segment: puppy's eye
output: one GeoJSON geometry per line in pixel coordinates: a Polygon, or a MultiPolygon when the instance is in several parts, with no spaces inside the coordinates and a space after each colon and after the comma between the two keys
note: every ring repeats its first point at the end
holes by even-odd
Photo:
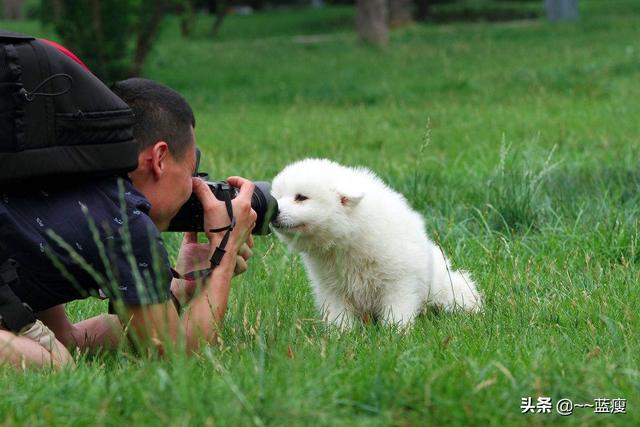
{"type": "Polygon", "coordinates": [[[301,194],[296,194],[295,199],[293,199],[297,202],[302,202],[308,199],[309,198],[301,194]]]}

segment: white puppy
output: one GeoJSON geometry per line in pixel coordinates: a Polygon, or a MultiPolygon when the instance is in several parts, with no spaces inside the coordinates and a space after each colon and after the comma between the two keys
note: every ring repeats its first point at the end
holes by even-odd
{"type": "Polygon", "coordinates": [[[413,211],[404,197],[387,186],[367,168],[349,168],[328,160],[307,159],[288,166],[275,177],[272,184],[272,194],[278,200],[279,213],[273,224],[276,233],[293,251],[300,252],[314,290],[316,303],[326,321],[343,328],[350,328],[357,319],[377,318],[388,324],[410,325],[426,304],[448,310],[458,308],[475,312],[481,309],[481,298],[474,283],[466,272],[452,270],[442,251],[426,236],[424,222],[421,216],[413,211]]]}

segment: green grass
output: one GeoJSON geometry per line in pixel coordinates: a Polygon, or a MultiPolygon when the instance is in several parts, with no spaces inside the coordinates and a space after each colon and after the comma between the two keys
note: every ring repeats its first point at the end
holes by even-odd
{"type": "MultiPolygon", "coordinates": [[[[172,355],[165,361],[137,359],[125,350],[113,355],[79,356],[77,370],[54,373],[19,373],[0,367],[0,411],[5,425],[469,425],[640,425],[639,313],[640,107],[640,75],[639,4],[634,1],[582,1],[579,22],[553,25],[542,20],[494,24],[419,25],[394,31],[386,52],[360,46],[347,21],[352,15],[348,8],[274,12],[246,17],[230,17],[217,41],[207,38],[208,22],[202,17],[192,40],[180,39],[176,20],[169,20],[143,74],[176,88],[188,98],[197,115],[197,139],[204,151],[203,165],[215,178],[237,173],[255,179],[270,179],[291,160],[320,155],[348,164],[367,165],[405,195],[424,216],[430,232],[457,266],[472,271],[487,301],[483,316],[425,314],[407,335],[371,324],[343,335],[326,329],[318,320],[301,262],[273,237],[259,238],[249,272],[235,281],[221,345],[192,360],[172,355]],[[574,416],[520,414],[520,399],[543,396],[589,404],[596,398],[628,398],[627,415],[594,414],[592,409],[576,409],[574,416]]],[[[74,318],[84,318],[105,308],[94,301],[81,301],[68,307],[74,318]]],[[[28,21],[15,29],[51,36],[48,30],[28,21]]],[[[166,235],[174,251],[178,238],[166,235]]]]}

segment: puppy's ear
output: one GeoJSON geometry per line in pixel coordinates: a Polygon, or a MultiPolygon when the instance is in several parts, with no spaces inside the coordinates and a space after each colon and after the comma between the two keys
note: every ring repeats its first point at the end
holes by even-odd
{"type": "Polygon", "coordinates": [[[338,191],[339,196],[341,205],[347,207],[354,207],[358,205],[358,204],[363,198],[365,194],[363,192],[355,191],[338,191]]]}

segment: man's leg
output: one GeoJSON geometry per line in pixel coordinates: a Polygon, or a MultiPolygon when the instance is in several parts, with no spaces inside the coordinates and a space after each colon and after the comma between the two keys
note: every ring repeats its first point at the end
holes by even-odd
{"type": "MultiPolygon", "coordinates": [[[[59,368],[68,365],[73,365],[74,362],[68,350],[56,339],[52,335],[46,342],[47,348],[32,339],[25,336],[18,336],[11,332],[4,330],[0,330],[0,363],[7,363],[17,368],[26,367],[34,367],[45,368],[50,367],[59,368]]],[[[36,329],[40,326],[36,324],[36,329]]]]}

